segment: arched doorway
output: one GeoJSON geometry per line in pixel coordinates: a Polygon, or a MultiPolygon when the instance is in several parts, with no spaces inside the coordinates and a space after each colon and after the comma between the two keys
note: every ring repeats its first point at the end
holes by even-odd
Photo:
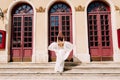
{"type": "Polygon", "coordinates": [[[11,30],[11,39],[10,54],[10,61],[17,62],[28,62],[32,60],[32,56],[33,44],[33,8],[28,4],[24,3],[20,3],[16,5],[12,11],[11,17],[12,15],[11,30]]]}
{"type": "MultiPolygon", "coordinates": [[[[62,32],[65,37],[65,40],[71,42],[71,43],[73,42],[72,39],[72,12],[70,6],[62,2],[58,2],[54,4],[50,7],[49,14],[49,23],[48,27],[49,25],[48,32],[48,39],[49,37],[48,42],[49,44],[48,45],[53,42],[57,40],[57,36],[59,31],[63,31],[62,32]]],[[[56,56],[54,52],[50,51],[49,52],[49,61],[54,61],[56,60],[56,56]]],[[[72,58],[73,54],[72,52],[67,60],[69,61],[72,61],[72,58]]]]}
{"type": "Polygon", "coordinates": [[[103,2],[99,1],[95,1],[91,3],[90,3],[87,9],[88,21],[88,35],[89,49],[91,57],[91,60],[94,61],[109,61],[113,60],[113,49],[112,34],[111,18],[111,13],[109,5],[103,2]]]}

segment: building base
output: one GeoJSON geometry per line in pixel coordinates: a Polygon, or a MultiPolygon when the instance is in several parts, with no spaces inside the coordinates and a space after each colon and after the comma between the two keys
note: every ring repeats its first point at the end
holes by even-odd
{"type": "Polygon", "coordinates": [[[79,62],[86,63],[90,62],[90,55],[86,53],[81,53],[83,54],[77,54],[73,56],[74,63],[75,62],[79,62]]]}

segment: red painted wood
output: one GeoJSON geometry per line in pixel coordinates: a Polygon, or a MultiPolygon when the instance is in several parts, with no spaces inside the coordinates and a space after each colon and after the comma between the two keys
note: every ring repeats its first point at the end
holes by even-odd
{"type": "Polygon", "coordinates": [[[101,61],[102,61],[102,57],[113,57],[113,48],[112,39],[112,35],[111,20],[111,16],[110,11],[95,11],[91,10],[91,12],[88,12],[88,29],[89,41],[89,45],[90,53],[91,57],[101,57],[101,61]]]}
{"type": "MultiPolygon", "coordinates": [[[[49,22],[49,30],[47,31],[49,31],[48,35],[49,39],[49,42],[48,42],[50,46],[50,43],[58,41],[57,40],[57,36],[59,31],[62,31],[65,37],[65,40],[71,42],[72,42],[72,15],[70,7],[67,7],[69,6],[63,3],[59,3],[54,5],[53,5],[51,9],[50,8],[49,19],[50,19],[49,22]],[[64,7],[60,5],[65,5],[65,7],[64,7]],[[58,6],[59,4],[59,8],[58,6]]],[[[49,56],[50,60],[57,58],[56,57],[55,53],[51,51],[49,51],[49,56]]],[[[72,58],[73,54],[73,53],[72,51],[69,57],[70,58],[72,58]]]]}
{"type": "Polygon", "coordinates": [[[32,16],[34,15],[14,15],[13,18],[13,25],[12,30],[11,34],[12,32],[11,36],[12,34],[11,39],[11,59],[19,58],[19,61],[24,61],[22,60],[26,57],[30,59],[32,58],[32,44],[33,46],[32,41],[33,41],[32,38],[32,28],[33,24],[31,23],[33,23],[32,16]]]}
{"type": "Polygon", "coordinates": [[[29,4],[25,3],[18,3],[20,4],[16,5],[12,11],[12,18],[11,33],[11,51],[10,55],[11,57],[11,61],[22,61],[20,62],[27,61],[31,61],[32,59],[33,39],[33,9],[29,4]]]}
{"type": "Polygon", "coordinates": [[[6,37],[6,31],[0,30],[0,49],[5,49],[6,37]]]}
{"type": "Polygon", "coordinates": [[[118,42],[118,46],[120,49],[120,29],[117,30],[118,42]]]}

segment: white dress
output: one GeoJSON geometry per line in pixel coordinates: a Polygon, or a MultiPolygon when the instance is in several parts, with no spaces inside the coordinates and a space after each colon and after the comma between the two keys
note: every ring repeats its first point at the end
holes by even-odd
{"type": "Polygon", "coordinates": [[[69,42],[65,41],[64,43],[64,47],[62,48],[59,47],[57,43],[58,42],[54,42],[49,45],[48,50],[54,51],[56,54],[56,58],[57,56],[56,61],[55,68],[55,72],[63,72],[64,68],[64,62],[68,57],[73,48],[73,45],[69,42]]]}

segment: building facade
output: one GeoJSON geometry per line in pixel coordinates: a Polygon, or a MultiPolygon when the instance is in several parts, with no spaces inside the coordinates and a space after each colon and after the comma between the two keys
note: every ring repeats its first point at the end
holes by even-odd
{"type": "Polygon", "coordinates": [[[120,14],[120,1],[118,0],[64,0],[12,0],[5,0],[0,2],[1,7],[0,5],[1,10],[0,17],[0,28],[1,32],[0,34],[1,44],[5,44],[4,48],[0,48],[0,63],[17,62],[24,62],[41,63],[45,63],[52,62],[56,59],[55,54],[56,53],[48,51],[48,45],[52,42],[56,41],[56,38],[59,31],[62,31],[65,37],[65,40],[71,42],[74,46],[73,50],[70,55],[67,61],[74,62],[83,62],[83,63],[95,61],[105,61],[120,62],[119,36],[120,14]],[[4,35],[3,36],[2,31],[5,31],[4,35]]]}

